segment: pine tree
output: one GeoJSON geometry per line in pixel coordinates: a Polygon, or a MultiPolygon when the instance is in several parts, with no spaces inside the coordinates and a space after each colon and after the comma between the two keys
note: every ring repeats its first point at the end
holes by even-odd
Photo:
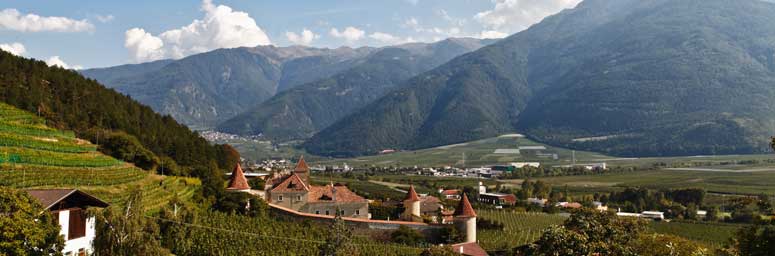
{"type": "Polygon", "coordinates": [[[332,223],[329,228],[330,232],[325,242],[319,246],[319,256],[341,256],[345,255],[350,256],[359,255],[357,248],[351,244],[352,240],[352,230],[350,229],[342,218],[341,212],[337,207],[336,211],[336,215],[332,223]]]}

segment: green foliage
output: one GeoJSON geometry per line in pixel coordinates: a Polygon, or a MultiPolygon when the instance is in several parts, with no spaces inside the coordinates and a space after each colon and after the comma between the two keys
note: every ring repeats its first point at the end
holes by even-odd
{"type": "Polygon", "coordinates": [[[584,209],[572,214],[562,226],[549,228],[529,249],[531,255],[590,255],[594,254],[613,255],[634,255],[635,251],[631,244],[645,228],[645,224],[637,220],[617,218],[612,212],[600,212],[590,209],[584,209]]]}
{"type": "Polygon", "coordinates": [[[481,228],[477,224],[478,232],[477,237],[479,238],[480,244],[485,250],[505,250],[532,243],[538,239],[544,230],[551,226],[561,224],[568,218],[561,215],[531,212],[515,212],[503,210],[476,210],[479,217],[501,223],[504,225],[502,230],[481,228]]]}
{"type": "Polygon", "coordinates": [[[115,206],[111,206],[96,214],[96,236],[93,242],[94,252],[95,255],[114,255],[119,256],[142,255],[160,255],[165,252],[158,240],[159,229],[155,222],[151,221],[145,217],[145,209],[143,205],[143,192],[137,189],[132,192],[130,197],[123,208],[118,208],[115,206]]]}
{"type": "Polygon", "coordinates": [[[325,239],[325,242],[318,247],[319,251],[318,255],[323,256],[334,256],[359,255],[358,249],[351,244],[352,236],[352,229],[349,228],[342,218],[337,208],[337,213],[329,227],[329,231],[325,239]]]}
{"type": "Polygon", "coordinates": [[[763,256],[767,255],[771,255],[774,250],[775,252],[775,226],[771,225],[755,225],[740,229],[735,238],[731,239],[730,243],[724,248],[720,254],[725,255],[763,256]]]}
{"type": "Polygon", "coordinates": [[[708,256],[713,255],[710,250],[697,242],[680,237],[671,235],[655,234],[642,234],[632,246],[636,254],[647,256],[647,255],[660,256],[668,255],[673,256],[708,256]]]}
{"type": "Polygon", "coordinates": [[[142,169],[149,170],[156,168],[160,160],[150,151],[145,148],[135,137],[123,132],[101,132],[102,136],[99,149],[103,153],[124,161],[131,162],[142,169]]]}
{"type": "Polygon", "coordinates": [[[419,255],[424,256],[458,256],[459,254],[453,251],[451,247],[447,246],[433,246],[429,248],[428,248],[419,255]]]}
{"type": "MultiPolygon", "coordinates": [[[[143,147],[160,156],[169,156],[182,166],[204,166],[218,159],[218,150],[196,134],[170,117],[157,114],[147,107],[141,105],[132,99],[115,91],[104,87],[95,81],[83,77],[74,71],[53,67],[48,67],[44,62],[26,59],[3,52],[0,55],[0,100],[22,110],[33,112],[45,119],[47,124],[55,128],[71,130],[76,134],[96,142],[100,138],[87,136],[92,129],[119,131],[135,137],[143,147]]],[[[20,129],[23,133],[32,135],[46,131],[28,126],[20,129]]],[[[67,133],[59,133],[58,136],[67,136],[67,133]]]]}
{"type": "Polygon", "coordinates": [[[416,230],[403,225],[401,225],[398,229],[394,231],[390,234],[392,243],[393,242],[413,246],[415,246],[425,242],[425,238],[423,234],[416,230]]]}
{"type": "Polygon", "coordinates": [[[25,192],[5,187],[0,186],[0,254],[6,255],[36,255],[40,256],[49,255],[61,255],[61,251],[64,247],[64,240],[59,234],[60,228],[56,219],[34,199],[25,192]]]}

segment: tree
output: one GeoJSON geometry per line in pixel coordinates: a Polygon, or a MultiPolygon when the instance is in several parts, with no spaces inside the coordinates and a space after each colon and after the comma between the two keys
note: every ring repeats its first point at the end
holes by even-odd
{"type": "Polygon", "coordinates": [[[443,229],[441,229],[439,239],[445,243],[450,244],[454,244],[460,242],[463,238],[461,234],[460,230],[452,225],[445,225],[443,229]]]}
{"type": "Polygon", "coordinates": [[[59,234],[60,228],[53,216],[36,201],[25,192],[5,187],[0,187],[0,254],[17,255],[61,255],[61,251],[64,247],[64,240],[59,234]]]}
{"type": "Polygon", "coordinates": [[[712,206],[707,209],[707,213],[705,219],[707,221],[718,221],[720,218],[720,211],[718,207],[719,206],[712,206]]]}
{"type": "Polygon", "coordinates": [[[572,214],[570,218],[560,227],[555,227],[547,229],[538,241],[529,247],[530,255],[588,255],[592,254],[611,255],[632,255],[634,250],[630,245],[646,227],[641,220],[617,218],[612,212],[601,212],[591,209],[582,209],[572,214]]]}
{"type": "Polygon", "coordinates": [[[352,231],[341,217],[341,213],[339,209],[336,209],[336,216],[329,228],[330,232],[324,243],[319,246],[319,256],[341,256],[345,255],[350,256],[359,255],[357,248],[351,244],[352,237],[352,231]]]}
{"type": "Polygon", "coordinates": [[[401,225],[398,229],[391,233],[391,241],[407,245],[414,246],[425,242],[425,238],[423,234],[416,230],[403,225],[401,225]]]}
{"type": "Polygon", "coordinates": [[[160,229],[161,243],[163,247],[168,249],[178,255],[187,255],[192,254],[193,242],[191,239],[192,235],[191,232],[197,232],[178,223],[196,223],[198,217],[195,209],[181,201],[176,197],[166,206],[162,210],[160,213],[160,220],[158,222],[160,229]]]}
{"type": "Polygon", "coordinates": [[[711,255],[710,251],[699,243],[678,236],[661,234],[643,234],[634,242],[633,246],[634,250],[637,255],[651,255],[660,256],[664,255],[671,256],[700,256],[711,255]]]}
{"type": "Polygon", "coordinates": [[[775,251],[775,226],[771,225],[755,225],[743,228],[738,231],[735,237],[731,239],[729,243],[722,249],[720,254],[725,255],[765,256],[770,255],[775,251]]]}
{"type": "Polygon", "coordinates": [[[144,213],[142,193],[141,189],[134,189],[130,194],[130,196],[123,209],[111,206],[96,214],[97,219],[96,224],[96,236],[93,242],[94,250],[94,254],[98,256],[103,255],[127,256],[134,255],[160,255],[165,254],[165,250],[161,246],[157,238],[159,231],[158,227],[156,223],[145,217],[144,213]]]}

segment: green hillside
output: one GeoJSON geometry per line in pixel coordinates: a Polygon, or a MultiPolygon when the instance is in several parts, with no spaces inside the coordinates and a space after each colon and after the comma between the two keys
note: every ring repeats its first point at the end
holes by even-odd
{"type": "Polygon", "coordinates": [[[586,0],[574,8],[549,17],[528,29],[476,51],[457,58],[440,67],[410,79],[396,90],[318,133],[304,145],[310,153],[332,156],[356,156],[376,153],[383,149],[421,149],[485,138],[516,131],[543,143],[622,156],[661,156],[758,153],[767,151],[769,138],[775,125],[774,83],[775,79],[775,25],[775,4],[756,0],[727,1],[717,0],[586,0]]]}
{"type": "Polygon", "coordinates": [[[192,197],[200,182],[196,179],[176,178],[166,178],[148,173],[132,165],[102,154],[97,151],[97,146],[76,137],[73,132],[67,132],[51,128],[45,125],[45,120],[34,115],[0,102],[0,185],[19,188],[75,188],[91,193],[100,198],[114,204],[121,204],[128,196],[129,187],[138,186],[147,194],[150,201],[147,205],[149,210],[157,209],[176,195],[184,200],[192,197]]]}

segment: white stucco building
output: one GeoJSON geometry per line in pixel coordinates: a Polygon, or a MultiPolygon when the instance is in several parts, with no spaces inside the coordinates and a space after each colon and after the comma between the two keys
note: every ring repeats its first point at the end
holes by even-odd
{"type": "Polygon", "coordinates": [[[41,189],[39,190],[26,190],[30,195],[39,201],[44,208],[52,213],[59,224],[61,228],[60,233],[64,238],[65,242],[65,246],[62,252],[65,256],[72,256],[91,255],[93,251],[92,242],[96,236],[95,227],[95,218],[87,216],[85,210],[90,207],[99,207],[103,208],[108,206],[108,204],[92,196],[80,191],[73,189],[41,189]]]}

